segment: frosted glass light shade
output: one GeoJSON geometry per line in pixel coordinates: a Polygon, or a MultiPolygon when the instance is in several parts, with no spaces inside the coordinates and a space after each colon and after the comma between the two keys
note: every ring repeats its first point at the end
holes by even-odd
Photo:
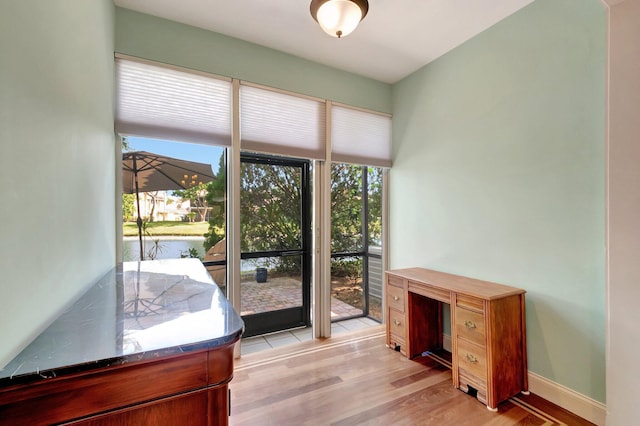
{"type": "Polygon", "coordinates": [[[368,10],[368,2],[365,0],[313,0],[311,4],[311,14],[325,32],[334,37],[341,38],[353,32],[359,23],[364,17],[368,10]]]}

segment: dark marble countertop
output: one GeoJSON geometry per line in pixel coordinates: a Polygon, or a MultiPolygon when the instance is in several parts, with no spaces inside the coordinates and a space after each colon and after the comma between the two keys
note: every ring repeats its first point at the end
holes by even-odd
{"type": "Polygon", "coordinates": [[[185,352],[227,345],[237,340],[243,332],[244,323],[198,259],[174,259],[123,263],[107,273],[16,357],[0,371],[0,387],[41,380],[81,371],[172,355],[185,352]]]}

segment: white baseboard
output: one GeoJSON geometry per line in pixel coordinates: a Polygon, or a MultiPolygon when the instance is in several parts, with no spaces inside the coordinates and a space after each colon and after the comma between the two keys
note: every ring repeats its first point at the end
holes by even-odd
{"type": "Polygon", "coordinates": [[[604,426],[606,417],[606,406],[600,402],[579,393],[575,391],[529,371],[528,375],[529,385],[529,390],[533,393],[585,419],[599,426],[604,426]]]}
{"type": "MultiPolygon", "coordinates": [[[[604,426],[606,417],[606,405],[566,387],[529,371],[528,373],[529,391],[599,426],[604,426]]],[[[443,348],[451,353],[451,336],[443,333],[443,348]]]]}

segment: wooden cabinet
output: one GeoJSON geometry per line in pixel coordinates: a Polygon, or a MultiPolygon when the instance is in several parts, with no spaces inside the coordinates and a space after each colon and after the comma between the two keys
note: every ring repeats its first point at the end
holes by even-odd
{"type": "Polygon", "coordinates": [[[386,271],[386,307],[387,345],[412,358],[443,347],[442,326],[442,306],[444,302],[451,306],[451,334],[452,374],[454,386],[466,392],[475,390],[478,399],[494,411],[500,402],[528,389],[527,376],[524,290],[503,285],[420,268],[386,271]]]}
{"type": "Polygon", "coordinates": [[[227,425],[229,406],[228,383],[233,375],[233,355],[235,343],[239,340],[244,328],[244,323],[198,259],[165,259],[137,262],[127,262],[117,265],[91,286],[20,353],[0,371],[0,426],[67,424],[90,425],[227,425]]]}
{"type": "Polygon", "coordinates": [[[224,346],[164,357],[99,368],[33,383],[18,385],[0,390],[0,425],[36,425],[64,424],[100,426],[119,425],[198,425],[207,426],[228,424],[228,383],[233,375],[233,343],[224,346]]]}

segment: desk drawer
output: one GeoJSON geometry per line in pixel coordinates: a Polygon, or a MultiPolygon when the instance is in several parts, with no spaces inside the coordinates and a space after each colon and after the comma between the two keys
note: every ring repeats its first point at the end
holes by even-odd
{"type": "Polygon", "coordinates": [[[461,339],[457,339],[458,365],[461,374],[469,375],[476,378],[482,383],[486,383],[487,374],[486,367],[486,352],[484,347],[479,346],[461,339]]]}
{"type": "Polygon", "coordinates": [[[456,296],[456,305],[467,309],[482,313],[484,310],[484,301],[475,297],[458,294],[456,296]]]}
{"type": "Polygon", "coordinates": [[[486,339],[485,320],[484,315],[479,313],[462,308],[456,306],[455,313],[456,332],[458,337],[463,338],[479,345],[485,346],[486,339]]]}
{"type": "Polygon", "coordinates": [[[403,342],[406,338],[406,325],[405,323],[406,319],[404,314],[393,309],[389,309],[389,330],[390,334],[394,335],[403,340],[403,342]]]}
{"type": "Polygon", "coordinates": [[[403,288],[404,286],[404,280],[400,277],[391,274],[387,274],[387,284],[393,286],[403,288]]]}
{"type": "Polygon", "coordinates": [[[442,302],[447,303],[451,303],[451,292],[448,290],[432,286],[422,283],[412,281],[408,281],[408,291],[414,293],[442,302]]]}
{"type": "Polygon", "coordinates": [[[400,287],[396,287],[388,284],[387,289],[387,298],[389,307],[397,310],[400,312],[404,312],[405,301],[404,300],[405,298],[404,289],[400,287]]]}

